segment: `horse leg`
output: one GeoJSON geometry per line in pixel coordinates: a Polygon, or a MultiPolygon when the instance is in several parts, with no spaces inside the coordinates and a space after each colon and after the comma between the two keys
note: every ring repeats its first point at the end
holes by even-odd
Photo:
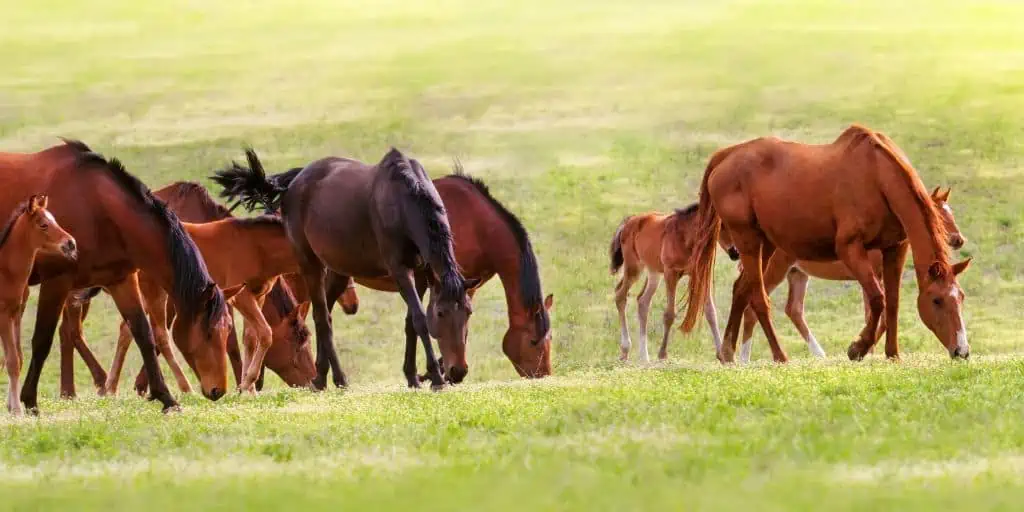
{"type": "Polygon", "coordinates": [[[254,336],[243,336],[243,343],[245,347],[245,353],[243,361],[243,373],[239,391],[244,392],[255,393],[254,384],[260,373],[266,353],[272,342],[272,331],[261,310],[257,297],[248,289],[235,297],[235,307],[245,319],[247,328],[252,327],[254,336]]]}
{"type": "Polygon", "coordinates": [[[149,384],[150,393],[148,400],[160,400],[164,413],[179,406],[168,389],[159,368],[153,333],[143,305],[143,298],[139,286],[138,273],[133,273],[120,283],[107,289],[113,299],[118,310],[127,322],[130,331],[141,353],[149,384]]]}
{"type": "Polygon", "coordinates": [[[24,384],[20,393],[20,400],[29,412],[38,414],[38,384],[45,361],[52,347],[53,339],[65,302],[71,291],[72,283],[68,277],[46,281],[41,284],[38,298],[36,322],[32,340],[32,352],[24,384]]]}
{"type": "Polygon", "coordinates": [[[904,244],[894,249],[883,252],[883,279],[885,287],[885,309],[886,341],[885,350],[887,359],[899,360],[898,336],[899,296],[902,277],[902,272],[907,255],[908,245],[904,244]]]}
{"type": "Polygon", "coordinates": [[[631,345],[626,309],[628,304],[628,295],[630,289],[639,276],[640,269],[634,266],[626,265],[623,271],[623,275],[618,282],[615,289],[615,302],[619,317],[620,325],[620,361],[627,361],[631,345]]]}
{"type": "Polygon", "coordinates": [[[19,393],[20,375],[21,363],[18,359],[17,350],[15,346],[18,340],[14,328],[15,322],[7,313],[0,314],[0,336],[2,340],[6,370],[8,378],[7,408],[10,413],[16,416],[21,415],[23,411],[18,397],[19,393]]]}
{"type": "Polygon", "coordinates": [[[804,315],[804,304],[809,281],[809,276],[794,266],[788,273],[789,291],[785,311],[808,346],[810,353],[814,356],[820,358],[825,357],[825,353],[806,323],[804,315]]]}
{"type": "Polygon", "coordinates": [[[752,307],[748,306],[744,311],[742,319],[742,343],[739,357],[741,362],[748,363],[750,359],[752,346],[752,340],[757,319],[752,307]]]}
{"type": "Polygon", "coordinates": [[[705,317],[711,331],[714,346],[716,353],[720,350],[722,343],[722,339],[717,320],[717,312],[712,293],[708,293],[704,310],[705,317]]]}
{"type": "Polygon", "coordinates": [[[663,360],[667,359],[667,347],[672,325],[675,319],[675,303],[676,287],[681,276],[679,272],[672,270],[666,270],[665,276],[666,288],[666,306],[663,315],[663,339],[658,354],[659,360],[663,360]]]}
{"type": "Polygon", "coordinates": [[[89,370],[98,395],[103,396],[105,389],[105,384],[107,377],[107,373],[96,357],[91,351],[84,338],[84,320],[88,313],[91,301],[87,301],[80,303],[78,310],[78,315],[74,317],[71,326],[73,330],[73,341],[75,350],[77,351],[89,370]]]}
{"type": "Polygon", "coordinates": [[[69,300],[64,309],[61,322],[58,331],[60,346],[60,397],[66,399],[75,399],[76,393],[74,378],[74,343],[73,339],[76,335],[73,325],[80,312],[80,306],[73,300],[69,300]]]}
{"type": "Polygon", "coordinates": [[[266,366],[262,365],[258,376],[254,384],[256,392],[261,392],[264,386],[265,378],[265,374],[266,366]]]}
{"type": "Polygon", "coordinates": [[[317,390],[325,390],[330,363],[328,352],[334,352],[333,337],[330,310],[327,306],[324,288],[324,267],[316,256],[310,254],[302,258],[302,275],[307,288],[312,305],[317,347],[317,351],[315,363],[318,375],[313,379],[313,387],[317,390]]]}
{"type": "Polygon", "coordinates": [[[24,359],[21,333],[22,319],[30,294],[30,288],[26,287],[23,293],[21,304],[14,319],[16,342],[16,350],[20,368],[24,368],[24,359]]]}
{"type": "Polygon", "coordinates": [[[390,273],[394,277],[400,293],[408,308],[408,314],[411,318],[413,327],[423,346],[425,353],[427,374],[431,382],[432,389],[437,390],[444,387],[444,382],[440,372],[440,366],[435,356],[428,331],[426,318],[412,274],[410,269],[392,266],[390,273]]]}
{"type": "Polygon", "coordinates": [[[741,254],[742,273],[734,289],[734,301],[727,330],[728,344],[721,353],[723,362],[733,362],[740,320],[748,304],[753,310],[768,340],[775,361],[780,363],[788,361],[788,357],[780,346],[770,318],[770,307],[768,297],[764,287],[763,274],[769,260],[775,252],[775,248],[759,233],[751,229],[734,229],[730,227],[729,231],[734,236],[734,243],[741,254]]]}
{"type": "Polygon", "coordinates": [[[841,259],[861,285],[870,307],[870,315],[857,340],[848,347],[848,357],[852,360],[861,360],[872,347],[879,320],[885,308],[885,298],[881,287],[865,248],[859,241],[855,240],[838,246],[837,251],[841,259]]]}
{"type": "Polygon", "coordinates": [[[661,280],[661,274],[649,269],[647,279],[644,290],[637,299],[638,305],[638,315],[640,327],[639,348],[639,353],[641,361],[645,363],[649,361],[649,356],[647,344],[647,327],[651,302],[661,280]]]}
{"type": "Polygon", "coordinates": [[[119,329],[119,334],[114,355],[104,388],[107,395],[116,395],[118,391],[119,381],[127,352],[132,340],[132,332],[127,321],[122,319],[119,329]]]}
{"type": "Polygon", "coordinates": [[[241,383],[243,362],[239,346],[234,318],[234,308],[229,306],[229,316],[231,323],[227,341],[227,351],[237,385],[241,383]]]}
{"type": "MultiPolygon", "coordinates": [[[[407,384],[409,388],[419,388],[421,379],[417,374],[416,361],[416,352],[417,332],[414,323],[411,309],[407,309],[405,324],[406,341],[403,366],[403,373],[407,379],[407,384]]],[[[417,297],[422,303],[422,298],[426,290],[425,284],[417,283],[416,289],[417,297]]],[[[424,380],[430,376],[425,375],[424,380]]]]}

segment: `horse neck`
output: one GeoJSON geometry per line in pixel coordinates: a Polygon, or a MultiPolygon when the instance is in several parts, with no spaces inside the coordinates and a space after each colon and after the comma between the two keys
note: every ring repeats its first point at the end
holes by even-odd
{"type": "Polygon", "coordinates": [[[526,304],[521,291],[520,280],[521,282],[521,261],[518,255],[514,258],[505,258],[509,260],[514,260],[514,263],[508,263],[502,266],[497,273],[505,291],[506,305],[510,326],[515,326],[519,325],[528,326],[531,321],[530,307],[526,304]]]}
{"type": "Polygon", "coordinates": [[[0,285],[0,296],[6,301],[14,300],[20,304],[22,293],[27,285],[38,248],[24,242],[27,235],[26,222],[19,218],[12,227],[8,239],[0,250],[0,272],[3,276],[3,281],[0,285]]]}
{"type": "Polygon", "coordinates": [[[937,260],[945,261],[944,250],[930,233],[925,213],[905,177],[899,175],[900,169],[885,174],[882,183],[883,193],[886,198],[890,208],[895,214],[903,228],[911,247],[916,276],[919,286],[923,286],[929,266],[937,260]]]}

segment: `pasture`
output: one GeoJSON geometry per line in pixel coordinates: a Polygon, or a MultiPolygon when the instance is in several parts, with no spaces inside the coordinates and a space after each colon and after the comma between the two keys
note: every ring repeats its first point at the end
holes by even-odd
{"type": "MultiPolygon", "coordinates": [[[[65,136],[82,139],[155,188],[180,179],[202,181],[252,145],[271,171],[280,171],[332,153],[377,162],[391,144],[419,159],[434,178],[448,174],[454,156],[524,222],[540,261],[545,293],[553,293],[553,378],[522,382],[501,352],[506,301],[495,279],[473,301],[467,382],[439,393],[407,391],[401,372],[404,306],[399,296],[361,289],[358,315],[334,314],[335,343],[352,387],[317,394],[286,388],[268,372],[268,387],[257,397],[230,395],[216,403],[176,392],[184,410],[168,416],[130,391],[141,357],[131,348],[119,397],[96,398],[83,363],[75,361],[79,399],[58,400],[56,343],[41,380],[40,418],[0,417],[0,508],[13,509],[345,508],[506,509],[807,509],[827,503],[836,510],[961,508],[1010,509],[1020,502],[1024,469],[1022,283],[1024,105],[1024,5],[1003,1],[723,2],[514,2],[445,0],[415,4],[393,1],[206,3],[61,2],[4,2],[0,28],[0,151],[37,151],[65,136]],[[781,310],[786,290],[775,291],[774,320],[792,363],[774,366],[759,329],[750,367],[720,367],[703,324],[688,338],[674,332],[667,363],[618,363],[618,329],[607,250],[615,226],[628,214],[681,207],[694,201],[708,155],[718,148],[767,134],[808,142],[828,143],[853,121],[886,133],[906,152],[929,189],[949,185],[958,224],[970,242],[958,254],[976,258],[961,279],[973,356],[955,363],[917,318],[910,268],[905,272],[900,324],[902,363],[887,363],[878,351],[861,364],[846,361],[845,349],[864,323],[857,284],[811,281],[806,318],[829,357],[814,361],[781,310]]],[[[111,360],[119,319],[108,296],[99,296],[86,323],[86,338],[105,366],[111,360]]],[[[723,328],[735,265],[719,256],[714,291],[723,328]]],[[[660,338],[663,290],[658,290],[651,317],[651,346],[660,338]]],[[[22,325],[27,357],[35,314],[34,293],[22,325]]],[[[630,320],[636,340],[635,302],[630,298],[630,320]]]]}

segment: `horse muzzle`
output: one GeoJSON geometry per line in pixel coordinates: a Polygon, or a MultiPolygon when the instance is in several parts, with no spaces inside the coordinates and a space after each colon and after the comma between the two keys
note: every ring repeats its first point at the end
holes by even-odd
{"type": "Polygon", "coordinates": [[[60,247],[61,252],[64,257],[72,261],[77,261],[78,253],[76,244],[74,240],[66,240],[60,247]]]}

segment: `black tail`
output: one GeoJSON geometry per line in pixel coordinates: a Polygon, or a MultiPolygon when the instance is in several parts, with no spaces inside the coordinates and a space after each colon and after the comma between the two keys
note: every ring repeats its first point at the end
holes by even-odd
{"type": "Polygon", "coordinates": [[[275,176],[268,179],[264,169],[255,152],[252,148],[246,148],[245,151],[248,167],[245,167],[233,161],[230,166],[216,173],[210,178],[223,188],[219,196],[235,202],[231,209],[241,205],[251,212],[260,206],[266,211],[277,211],[280,205],[280,197],[295,176],[285,177],[281,175],[275,176]]]}
{"type": "Polygon", "coordinates": [[[613,276],[618,273],[624,263],[624,257],[622,249],[622,245],[621,236],[627,221],[630,219],[627,216],[620,224],[616,230],[612,238],[609,251],[610,261],[611,259],[610,272],[613,276]]]}

